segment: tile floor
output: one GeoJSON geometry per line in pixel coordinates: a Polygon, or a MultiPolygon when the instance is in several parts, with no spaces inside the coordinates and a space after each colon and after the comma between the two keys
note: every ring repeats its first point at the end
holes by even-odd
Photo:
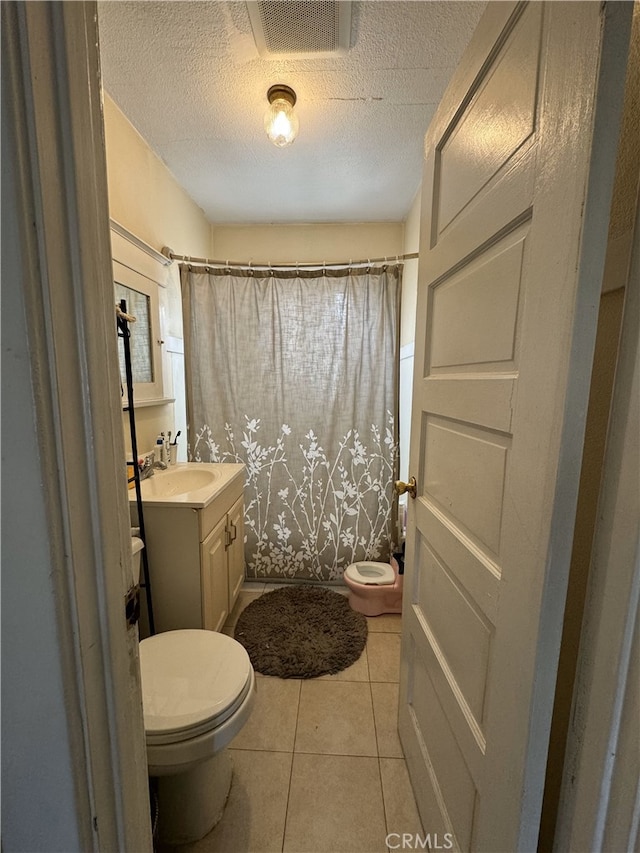
{"type": "MultiPolygon", "coordinates": [[[[264,851],[285,851],[289,853],[383,853],[388,850],[385,840],[388,833],[423,833],[396,730],[400,640],[400,616],[387,615],[369,619],[369,637],[363,654],[353,666],[335,675],[305,680],[282,679],[259,675],[255,708],[249,721],[230,746],[235,774],[222,822],[198,843],[170,849],[193,853],[258,853],[264,851]]],[[[248,603],[277,585],[246,583],[224,631],[232,635],[239,614],[248,603]]]]}

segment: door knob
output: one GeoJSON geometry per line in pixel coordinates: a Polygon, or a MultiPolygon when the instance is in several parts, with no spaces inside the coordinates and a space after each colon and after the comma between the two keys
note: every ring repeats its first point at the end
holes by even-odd
{"type": "Polygon", "coordinates": [[[395,485],[395,489],[398,495],[402,495],[407,491],[411,498],[415,499],[417,494],[417,485],[415,477],[411,477],[408,483],[400,480],[396,481],[395,485]]]}

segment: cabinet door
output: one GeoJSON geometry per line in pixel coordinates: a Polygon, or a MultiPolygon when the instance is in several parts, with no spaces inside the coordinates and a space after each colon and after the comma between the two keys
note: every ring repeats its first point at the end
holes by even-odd
{"type": "Polygon", "coordinates": [[[242,496],[236,502],[228,513],[229,546],[228,553],[229,605],[229,613],[232,610],[244,580],[244,507],[242,496]]]}
{"type": "Polygon", "coordinates": [[[229,613],[228,600],[227,551],[226,515],[214,528],[201,545],[201,573],[202,615],[203,627],[209,630],[220,631],[225,623],[229,613]]]}

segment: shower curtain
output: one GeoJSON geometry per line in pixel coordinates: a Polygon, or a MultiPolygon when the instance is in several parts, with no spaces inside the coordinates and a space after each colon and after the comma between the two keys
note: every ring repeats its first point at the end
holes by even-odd
{"type": "Polygon", "coordinates": [[[245,558],[247,578],[338,580],[349,563],[366,559],[388,561],[395,532],[394,480],[397,474],[398,353],[401,265],[307,271],[191,268],[181,267],[187,389],[189,459],[204,462],[243,462],[246,466],[245,499],[245,558]]]}

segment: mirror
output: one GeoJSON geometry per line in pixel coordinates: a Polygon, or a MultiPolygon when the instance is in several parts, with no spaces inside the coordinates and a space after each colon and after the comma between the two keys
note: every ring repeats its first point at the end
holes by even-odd
{"type": "MultiPolygon", "coordinates": [[[[115,301],[119,304],[124,299],[126,303],[127,313],[136,318],[135,322],[129,324],[132,374],[135,405],[146,405],[161,401],[164,397],[161,328],[157,285],[145,277],[115,263],[117,277],[114,282],[114,291],[115,301]]],[[[124,360],[124,346],[122,338],[118,338],[119,365],[123,390],[123,406],[128,404],[126,389],[126,370],[124,360]]]]}
{"type": "MultiPolygon", "coordinates": [[[[116,281],[115,286],[116,301],[118,305],[123,298],[126,302],[127,313],[135,317],[137,322],[129,324],[132,374],[134,383],[154,383],[154,367],[151,344],[152,334],[149,296],[116,281]]],[[[118,338],[118,347],[121,375],[123,383],[126,387],[126,378],[123,340],[118,338]]]]}

